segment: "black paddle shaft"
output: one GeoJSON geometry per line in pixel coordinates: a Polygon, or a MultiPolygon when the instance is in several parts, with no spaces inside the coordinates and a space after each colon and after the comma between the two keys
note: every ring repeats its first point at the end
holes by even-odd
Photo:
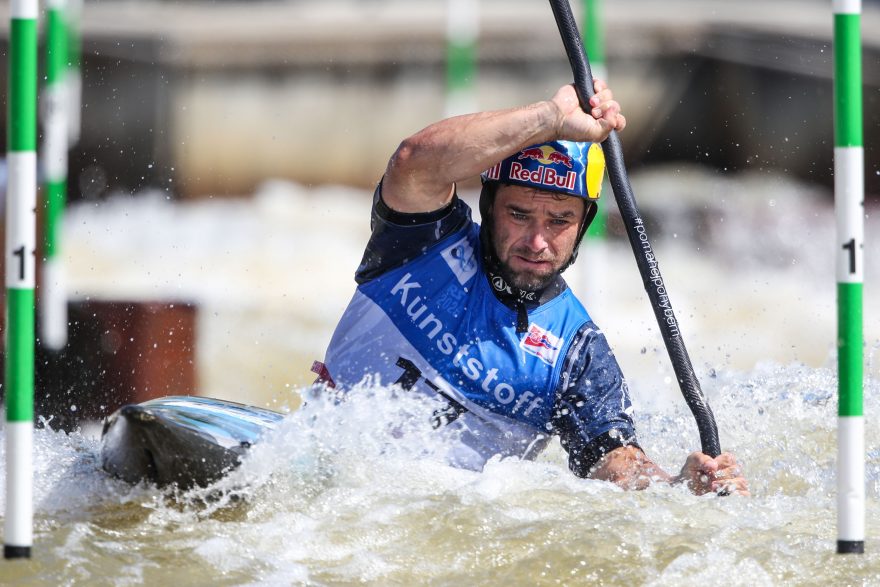
{"type": "MultiPolygon", "coordinates": [[[[701,440],[702,452],[712,457],[718,456],[721,452],[715,419],[702,391],[683,341],[659,267],[656,255],[649,241],[645,226],[640,216],[628,178],[624,162],[621,144],[616,131],[612,131],[602,144],[613,192],[619,208],[634,255],[684,398],[696,420],[701,440]]],[[[592,73],[568,0],[550,0],[551,5],[574,76],[576,89],[581,106],[588,113],[591,109],[589,101],[594,94],[592,73]]]]}

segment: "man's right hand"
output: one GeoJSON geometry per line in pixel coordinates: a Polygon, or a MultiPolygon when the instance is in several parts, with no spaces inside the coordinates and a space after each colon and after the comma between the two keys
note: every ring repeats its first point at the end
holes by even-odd
{"type": "Polygon", "coordinates": [[[595,78],[594,83],[595,94],[590,100],[590,110],[586,111],[580,108],[578,97],[574,86],[570,84],[560,88],[551,100],[558,110],[557,134],[559,139],[587,142],[595,142],[600,143],[605,140],[612,130],[622,131],[626,124],[626,119],[621,113],[620,104],[613,98],[613,94],[604,81],[595,78]]]}

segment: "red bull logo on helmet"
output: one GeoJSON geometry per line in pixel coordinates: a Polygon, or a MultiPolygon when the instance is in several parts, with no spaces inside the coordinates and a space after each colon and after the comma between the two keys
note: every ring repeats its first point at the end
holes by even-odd
{"type": "Polygon", "coordinates": [[[598,144],[580,143],[569,141],[552,141],[547,143],[534,145],[524,148],[503,160],[484,172],[482,176],[485,181],[496,181],[573,195],[595,200],[599,198],[604,167],[604,159],[601,148],[598,144]]]}
{"type": "Polygon", "coordinates": [[[570,156],[560,151],[549,145],[540,145],[542,146],[530,147],[521,151],[517,159],[530,159],[535,160],[543,164],[561,164],[570,169],[572,168],[572,160],[570,156]]]}
{"type": "Polygon", "coordinates": [[[546,186],[552,188],[559,188],[570,191],[574,191],[577,178],[577,175],[573,170],[561,175],[552,167],[540,165],[534,170],[525,169],[522,164],[515,161],[510,165],[509,179],[532,183],[538,186],[546,186]]]}

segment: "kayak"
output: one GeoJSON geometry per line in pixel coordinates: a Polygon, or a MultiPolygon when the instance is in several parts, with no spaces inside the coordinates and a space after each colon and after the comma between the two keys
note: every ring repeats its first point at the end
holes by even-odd
{"type": "Polygon", "coordinates": [[[218,399],[190,396],[168,396],[122,407],[107,418],[103,427],[101,442],[101,464],[107,472],[132,484],[147,481],[162,487],[174,484],[183,491],[197,486],[207,487],[238,466],[249,448],[260,440],[280,423],[285,415],[271,410],[218,399]]]}

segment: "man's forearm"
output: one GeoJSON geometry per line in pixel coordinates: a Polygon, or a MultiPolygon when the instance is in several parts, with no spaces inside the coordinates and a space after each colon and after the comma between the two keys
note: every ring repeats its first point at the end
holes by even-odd
{"type": "Polygon", "coordinates": [[[530,145],[560,139],[582,142],[601,142],[614,130],[622,130],[627,123],[605,82],[594,80],[595,95],[590,99],[589,112],[582,110],[574,85],[568,84],[560,88],[551,99],[518,108],[478,113],[450,118],[431,125],[402,142],[388,164],[383,185],[383,199],[393,210],[410,213],[429,212],[441,208],[451,200],[454,182],[475,176],[520,149],[530,145]]]}
{"type": "Polygon", "coordinates": [[[454,183],[477,175],[507,156],[528,145],[554,139],[560,111],[551,101],[543,101],[525,107],[459,116],[435,123],[403,141],[389,161],[383,186],[383,199],[392,209],[402,212],[426,212],[436,210],[449,202],[454,183]]]}
{"type": "Polygon", "coordinates": [[[411,167],[434,169],[443,181],[455,182],[477,175],[493,164],[527,145],[556,139],[559,111],[551,101],[543,101],[523,107],[458,116],[438,122],[417,133],[403,142],[403,150],[411,167]]]}

